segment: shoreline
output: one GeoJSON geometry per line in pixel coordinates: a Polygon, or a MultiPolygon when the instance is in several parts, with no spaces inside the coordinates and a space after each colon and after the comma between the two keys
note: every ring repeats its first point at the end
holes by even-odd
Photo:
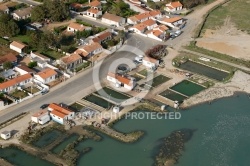
{"type": "Polygon", "coordinates": [[[250,75],[241,71],[236,71],[233,77],[226,83],[222,83],[220,82],[215,84],[214,86],[207,89],[198,94],[195,95],[185,100],[184,101],[180,106],[180,109],[188,109],[191,107],[198,105],[205,104],[205,103],[212,104],[212,102],[213,102],[219,99],[232,96],[239,92],[249,94],[250,92],[250,86],[248,85],[250,82],[250,75]]]}

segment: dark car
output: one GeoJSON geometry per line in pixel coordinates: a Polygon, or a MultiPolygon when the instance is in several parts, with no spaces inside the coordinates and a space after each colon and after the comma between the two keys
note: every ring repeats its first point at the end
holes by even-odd
{"type": "Polygon", "coordinates": [[[39,108],[44,109],[46,108],[50,105],[48,104],[44,104],[39,108]]]}

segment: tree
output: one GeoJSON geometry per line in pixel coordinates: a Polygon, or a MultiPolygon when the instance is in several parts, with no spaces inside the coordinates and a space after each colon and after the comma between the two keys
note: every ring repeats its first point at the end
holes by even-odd
{"type": "Polygon", "coordinates": [[[38,6],[34,7],[32,11],[31,12],[31,20],[34,21],[39,21],[37,22],[43,21],[46,17],[45,10],[43,6],[41,5],[42,6],[38,6]]]}
{"type": "Polygon", "coordinates": [[[37,66],[37,62],[35,61],[33,62],[29,62],[28,66],[29,68],[33,68],[37,66]]]}
{"type": "Polygon", "coordinates": [[[8,61],[3,63],[3,68],[6,69],[11,69],[13,65],[11,62],[8,61]]]}
{"type": "Polygon", "coordinates": [[[46,12],[46,17],[53,20],[54,21],[62,21],[68,18],[70,14],[69,11],[69,9],[63,1],[57,0],[45,0],[43,6],[46,12]]]}
{"type": "Polygon", "coordinates": [[[1,16],[0,14],[0,35],[1,37],[6,36],[11,37],[17,35],[20,31],[20,29],[17,24],[10,16],[6,14],[2,14],[1,16]]]}

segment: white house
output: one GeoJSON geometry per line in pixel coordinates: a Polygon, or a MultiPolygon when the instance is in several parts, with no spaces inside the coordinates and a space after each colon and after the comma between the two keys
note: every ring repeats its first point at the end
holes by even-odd
{"type": "Polygon", "coordinates": [[[24,8],[15,10],[12,14],[13,18],[13,19],[17,20],[26,19],[30,17],[31,17],[31,13],[32,7],[27,7],[29,8],[24,8]]]}
{"type": "Polygon", "coordinates": [[[89,58],[94,55],[101,53],[103,50],[102,46],[98,43],[96,42],[94,42],[88,45],[84,45],[79,47],[74,53],[86,58],[89,58]]]}
{"type": "Polygon", "coordinates": [[[69,32],[73,32],[74,33],[78,31],[91,30],[91,27],[88,27],[81,24],[74,22],[72,22],[68,25],[67,30],[69,32]]]}
{"type": "Polygon", "coordinates": [[[182,10],[183,6],[179,1],[175,1],[177,2],[171,2],[167,4],[166,5],[165,10],[168,12],[175,12],[181,10],[182,10]]]}
{"type": "Polygon", "coordinates": [[[157,27],[156,21],[152,20],[154,19],[149,19],[147,20],[142,22],[141,24],[142,24],[146,25],[147,29],[147,30],[151,30],[156,27],[157,27]]]}
{"type": "Polygon", "coordinates": [[[153,69],[157,68],[159,64],[159,60],[146,56],[145,56],[142,61],[142,64],[148,68],[153,69]]]}
{"type": "Polygon", "coordinates": [[[50,58],[46,56],[39,53],[40,52],[35,52],[31,51],[30,53],[30,57],[33,59],[39,58],[40,59],[47,62],[50,62],[52,60],[50,58]]]}
{"type": "Polygon", "coordinates": [[[53,81],[55,81],[57,74],[58,73],[54,70],[50,68],[47,68],[43,70],[34,75],[35,79],[44,84],[47,84],[53,81]]]}
{"type": "Polygon", "coordinates": [[[174,17],[170,18],[166,18],[160,21],[159,22],[172,28],[177,28],[178,30],[178,26],[182,25],[183,23],[183,18],[179,17],[174,17]]]}
{"type": "Polygon", "coordinates": [[[31,120],[36,123],[38,123],[42,125],[50,121],[50,118],[48,110],[41,110],[37,112],[31,116],[31,120]]]}
{"type": "Polygon", "coordinates": [[[152,19],[158,19],[162,18],[162,14],[161,11],[157,10],[151,10],[153,11],[149,11],[149,13],[152,19]]]}
{"type": "Polygon", "coordinates": [[[9,139],[11,136],[11,132],[9,131],[3,131],[1,134],[1,138],[3,138],[5,140],[9,139]]]}
{"type": "Polygon", "coordinates": [[[23,43],[15,41],[13,41],[10,45],[10,49],[11,49],[19,53],[23,53],[25,51],[26,45],[23,43]]]}
{"type": "MultiPolygon", "coordinates": [[[[0,4],[0,11],[1,11],[6,14],[9,14],[10,10],[9,11],[9,7],[4,4],[0,4]]],[[[0,1],[1,3],[1,0],[0,1]]]]}
{"type": "Polygon", "coordinates": [[[120,87],[124,87],[126,89],[131,90],[135,87],[136,83],[136,81],[130,78],[123,76],[121,76],[121,75],[110,72],[109,72],[107,76],[107,80],[113,83],[117,86],[120,87]]]}
{"type": "Polygon", "coordinates": [[[75,113],[71,110],[67,108],[61,106],[55,103],[51,103],[48,107],[49,112],[50,110],[50,115],[52,119],[53,120],[61,124],[63,124],[68,120],[70,120],[74,119],[75,115],[75,113]]]}
{"type": "Polygon", "coordinates": [[[31,83],[33,79],[32,80],[32,75],[30,74],[25,74],[23,75],[22,75],[7,81],[0,84],[0,91],[3,92],[10,92],[14,90],[18,87],[20,87],[24,86],[29,83],[31,83]]]}
{"type": "Polygon", "coordinates": [[[106,12],[102,17],[102,22],[110,25],[114,25],[118,27],[126,23],[126,22],[125,18],[112,14],[106,12]]]}
{"type": "Polygon", "coordinates": [[[99,10],[94,8],[91,8],[87,10],[87,16],[95,18],[97,18],[102,15],[102,11],[99,10]]]}
{"type": "Polygon", "coordinates": [[[60,59],[61,64],[67,69],[70,69],[75,68],[75,67],[83,62],[83,60],[81,56],[77,54],[71,54],[69,55],[64,57],[60,59]]]}
{"type": "Polygon", "coordinates": [[[18,65],[20,66],[16,66],[15,65],[14,70],[20,74],[20,75],[29,74],[35,74],[35,71],[31,69],[25,65],[18,65]]]}
{"type": "Polygon", "coordinates": [[[147,37],[160,41],[164,41],[166,38],[166,31],[169,29],[164,25],[160,25],[156,27],[152,30],[147,33],[147,37]]]}
{"type": "Polygon", "coordinates": [[[94,9],[97,9],[101,11],[102,9],[101,2],[97,0],[92,0],[89,4],[90,7],[94,9]]]}
{"type": "Polygon", "coordinates": [[[147,20],[151,18],[152,16],[148,13],[150,12],[144,12],[146,13],[137,14],[139,15],[132,16],[127,19],[127,23],[129,24],[133,24],[133,25],[147,20]]]}
{"type": "Polygon", "coordinates": [[[131,28],[130,29],[130,30],[136,32],[134,33],[143,34],[147,29],[147,25],[140,23],[135,25],[131,28]]]}

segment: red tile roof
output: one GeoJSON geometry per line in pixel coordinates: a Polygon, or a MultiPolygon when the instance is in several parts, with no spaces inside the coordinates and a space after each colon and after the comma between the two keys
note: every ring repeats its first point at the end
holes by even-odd
{"type": "Polygon", "coordinates": [[[73,29],[75,29],[79,31],[81,31],[85,30],[86,27],[83,25],[78,23],[72,22],[67,26],[73,29]]]}
{"type": "Polygon", "coordinates": [[[91,8],[87,10],[87,12],[96,14],[100,11],[99,10],[92,8],[91,8]]]}
{"type": "Polygon", "coordinates": [[[17,60],[17,59],[16,55],[12,53],[9,53],[3,56],[0,56],[0,64],[2,64],[6,62],[16,62],[17,60]]]}
{"type": "Polygon", "coordinates": [[[13,41],[10,45],[17,47],[17,48],[22,49],[27,46],[21,42],[13,41]]]}
{"type": "Polygon", "coordinates": [[[45,69],[35,75],[39,75],[41,78],[45,79],[48,78],[57,74],[58,73],[54,70],[50,68],[47,68],[45,69]]]}
{"type": "Polygon", "coordinates": [[[101,5],[101,2],[97,1],[99,0],[95,0],[89,3],[91,4],[88,4],[92,7],[97,7],[101,5]]]}
{"type": "Polygon", "coordinates": [[[166,5],[169,5],[173,7],[173,8],[182,7],[183,5],[178,1],[174,2],[170,2],[169,4],[166,5]]]}
{"type": "Polygon", "coordinates": [[[102,41],[107,39],[107,38],[112,36],[112,33],[110,32],[105,32],[92,39],[94,42],[98,42],[98,43],[102,42],[102,41]]]}
{"type": "Polygon", "coordinates": [[[13,86],[20,83],[24,81],[32,78],[31,74],[24,74],[26,75],[22,75],[17,77],[5,82],[0,84],[0,90],[2,90],[9,87],[13,86]]]}
{"type": "Polygon", "coordinates": [[[119,16],[113,14],[107,13],[105,13],[102,17],[102,18],[110,20],[117,22],[120,22],[123,18],[119,16]]]}
{"type": "Polygon", "coordinates": [[[139,29],[137,30],[141,31],[145,30],[147,26],[144,24],[141,23],[136,25],[132,28],[139,29]]]}
{"type": "Polygon", "coordinates": [[[154,17],[161,14],[162,13],[158,10],[153,10],[149,12],[150,15],[154,17]]]}
{"type": "Polygon", "coordinates": [[[171,18],[166,18],[163,20],[162,21],[169,23],[173,23],[178,21],[182,19],[181,17],[173,17],[171,18]]]}
{"type": "Polygon", "coordinates": [[[151,19],[144,21],[140,24],[143,24],[147,26],[151,26],[157,23],[155,22],[157,21],[155,21],[151,19]]]}
{"type": "Polygon", "coordinates": [[[63,118],[73,112],[73,111],[67,108],[62,107],[58,104],[54,103],[52,103],[47,107],[51,109],[52,109],[51,113],[61,118],[63,118]]]}
{"type": "Polygon", "coordinates": [[[46,110],[41,110],[32,115],[32,117],[40,117],[44,115],[48,115],[48,111],[46,110]]]}
{"type": "Polygon", "coordinates": [[[69,56],[63,57],[62,60],[65,64],[69,64],[79,60],[83,58],[79,55],[77,54],[72,54],[69,56]]]}

